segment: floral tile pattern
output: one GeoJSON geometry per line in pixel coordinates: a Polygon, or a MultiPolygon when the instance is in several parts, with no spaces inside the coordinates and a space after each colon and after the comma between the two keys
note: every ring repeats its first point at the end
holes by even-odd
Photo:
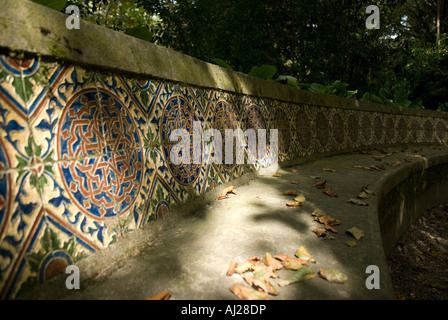
{"type": "Polygon", "coordinates": [[[34,58],[19,59],[0,55],[0,298],[13,298],[20,292],[50,279],[71,264],[118,241],[127,233],[165,215],[173,208],[238,177],[271,164],[269,155],[270,129],[278,129],[279,158],[281,162],[334,151],[343,152],[372,145],[414,142],[447,142],[447,121],[443,119],[388,114],[291,103],[177,84],[166,81],[91,70],[82,67],[34,58]],[[190,162],[177,164],[171,158],[175,146],[172,142],[176,129],[186,131],[192,137],[189,156],[190,162]],[[266,148],[262,148],[257,134],[257,150],[248,148],[240,136],[224,141],[229,128],[232,132],[267,129],[266,148]],[[215,129],[222,137],[222,147],[214,148],[211,140],[197,139],[208,129],[215,129]],[[224,157],[226,148],[232,152],[233,158],[229,164],[224,157]],[[246,161],[239,163],[237,157],[241,151],[246,161]],[[249,157],[257,160],[254,164],[247,161],[249,157]],[[223,163],[212,162],[220,157],[223,163]]]}

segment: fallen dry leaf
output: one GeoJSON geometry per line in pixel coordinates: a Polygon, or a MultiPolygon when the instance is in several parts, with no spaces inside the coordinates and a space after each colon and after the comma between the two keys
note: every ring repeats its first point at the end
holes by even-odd
{"type": "Polygon", "coordinates": [[[321,268],[319,272],[319,276],[326,280],[330,282],[342,284],[346,282],[348,278],[345,274],[336,269],[328,268],[321,268]]]}
{"type": "Polygon", "coordinates": [[[300,202],[302,203],[306,201],[306,199],[304,195],[303,194],[299,194],[298,196],[294,198],[294,201],[300,202]]]}
{"type": "Polygon", "coordinates": [[[311,263],[315,263],[315,261],[313,257],[311,255],[306,249],[304,246],[302,246],[295,252],[295,256],[300,259],[311,263]]]}
{"type": "Polygon", "coordinates": [[[325,225],[326,226],[335,226],[340,224],[340,220],[335,219],[330,216],[326,215],[323,216],[315,217],[314,220],[319,222],[325,225]]]}
{"type": "Polygon", "coordinates": [[[361,151],[360,154],[367,155],[372,155],[374,154],[370,151],[361,151]]]}
{"type": "Polygon", "coordinates": [[[300,183],[297,181],[291,181],[291,185],[292,184],[298,185],[300,183]]]}
{"type": "Polygon", "coordinates": [[[293,202],[291,203],[287,203],[286,206],[289,207],[298,207],[302,205],[302,202],[293,202]]]}
{"type": "Polygon", "coordinates": [[[237,194],[236,190],[234,186],[230,186],[230,187],[225,188],[222,193],[221,196],[218,197],[218,200],[221,200],[229,198],[228,194],[230,193],[237,194]]]}
{"type": "Polygon", "coordinates": [[[298,171],[297,169],[289,169],[289,171],[294,173],[298,171]]]}
{"type": "Polygon", "coordinates": [[[269,300],[268,294],[264,292],[259,291],[252,288],[247,287],[244,283],[239,282],[234,284],[230,287],[230,289],[239,299],[246,300],[269,300]]]}
{"type": "Polygon", "coordinates": [[[250,262],[245,262],[245,263],[241,265],[236,267],[234,271],[235,272],[239,274],[242,274],[249,270],[252,271],[254,267],[254,264],[250,262]]]}
{"type": "Polygon", "coordinates": [[[372,171],[373,169],[368,167],[359,165],[355,165],[354,168],[357,168],[369,171],[372,171]]]}
{"type": "Polygon", "coordinates": [[[274,174],[273,177],[282,177],[282,175],[280,174],[274,174]]]}
{"type": "Polygon", "coordinates": [[[357,243],[355,242],[357,241],[352,240],[350,241],[346,241],[345,244],[350,247],[355,247],[357,243]]]}
{"type": "Polygon", "coordinates": [[[310,178],[314,180],[321,179],[323,178],[320,176],[310,176],[310,178]]]}
{"type": "Polygon", "coordinates": [[[327,195],[331,197],[335,197],[338,198],[338,194],[333,192],[332,189],[333,188],[327,188],[322,191],[322,192],[327,195]]]}
{"type": "Polygon", "coordinates": [[[372,156],[372,158],[376,161],[381,161],[386,157],[384,156],[372,156]]]}
{"type": "Polygon", "coordinates": [[[319,189],[324,189],[326,184],[326,180],[322,181],[321,181],[314,184],[314,187],[317,187],[319,189]]]}
{"type": "Polygon", "coordinates": [[[346,230],[346,233],[351,235],[357,240],[359,240],[365,236],[364,231],[356,227],[349,228],[351,229],[346,230]]]}
{"type": "Polygon", "coordinates": [[[357,197],[357,198],[364,199],[368,199],[370,198],[369,194],[368,194],[364,191],[362,191],[357,197]]]}
{"type": "Polygon", "coordinates": [[[366,202],[358,199],[352,199],[354,198],[348,200],[348,202],[349,202],[356,205],[361,206],[369,206],[369,203],[366,202]]]}
{"type": "Polygon", "coordinates": [[[312,214],[312,216],[319,217],[325,216],[326,215],[324,211],[320,209],[315,209],[312,214]]]}
{"type": "Polygon", "coordinates": [[[226,274],[227,276],[231,276],[235,271],[235,269],[237,266],[237,264],[235,260],[233,259],[231,259],[230,265],[226,274]]]}
{"type": "Polygon", "coordinates": [[[264,261],[264,262],[268,267],[272,267],[274,271],[282,269],[283,267],[282,263],[273,257],[272,256],[270,253],[266,253],[266,257],[264,261]]]}
{"type": "Polygon", "coordinates": [[[284,195],[295,196],[297,195],[297,191],[295,190],[288,190],[284,192],[284,195]]]}
{"type": "Polygon", "coordinates": [[[327,168],[323,168],[323,171],[329,172],[333,172],[333,173],[337,171],[334,169],[327,168]]]}
{"type": "Polygon", "coordinates": [[[304,266],[299,269],[299,270],[295,272],[284,281],[282,281],[278,284],[282,287],[286,286],[290,284],[300,282],[311,279],[317,276],[317,273],[316,273],[311,269],[305,266],[304,266]]]}
{"type": "Polygon", "coordinates": [[[302,266],[307,264],[307,261],[300,259],[287,256],[282,262],[283,265],[285,269],[296,270],[300,269],[302,266]]]}
{"type": "Polygon", "coordinates": [[[318,238],[324,238],[324,239],[328,236],[327,231],[328,230],[322,229],[317,228],[312,230],[312,231],[316,234],[318,238]]]}
{"type": "Polygon", "coordinates": [[[394,167],[402,165],[401,164],[401,162],[399,161],[397,161],[390,166],[393,166],[394,167]]]}
{"type": "Polygon", "coordinates": [[[160,293],[150,297],[146,298],[146,300],[169,300],[169,299],[171,295],[169,291],[164,291],[160,293]]]}

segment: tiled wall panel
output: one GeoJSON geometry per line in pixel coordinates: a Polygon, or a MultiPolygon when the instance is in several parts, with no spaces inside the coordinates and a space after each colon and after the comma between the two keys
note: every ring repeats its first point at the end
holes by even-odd
{"type": "Polygon", "coordinates": [[[173,205],[184,203],[191,193],[200,194],[268,164],[268,158],[259,158],[255,165],[206,164],[203,158],[200,164],[175,165],[168,159],[172,145],[168,144],[171,132],[180,127],[193,134],[193,121],[201,121],[203,130],[213,128],[223,133],[225,129],[279,129],[279,161],[285,161],[333,152],[343,152],[373,145],[417,142],[421,143],[446,142],[447,120],[336,108],[329,106],[315,106],[290,103],[171,83],[162,80],[134,78],[126,75],[93,71],[73,65],[29,59],[20,60],[0,55],[0,298],[13,298],[17,292],[49,279],[67,266],[118,241],[127,231],[140,227],[168,212],[173,205]]]}

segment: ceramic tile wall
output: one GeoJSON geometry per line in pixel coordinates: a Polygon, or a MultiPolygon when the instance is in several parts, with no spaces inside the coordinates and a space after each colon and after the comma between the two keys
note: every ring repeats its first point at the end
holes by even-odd
{"type": "Polygon", "coordinates": [[[203,158],[200,164],[175,165],[168,159],[172,145],[168,144],[173,129],[183,128],[193,133],[193,121],[201,121],[204,130],[214,128],[223,133],[225,129],[279,129],[280,162],[327,152],[340,152],[371,145],[417,142],[446,142],[447,122],[443,119],[406,116],[289,103],[222,92],[218,90],[196,88],[153,79],[142,79],[90,70],[76,66],[45,61],[34,58],[20,60],[0,55],[0,298],[12,298],[19,292],[49,279],[69,265],[120,240],[125,233],[142,226],[168,212],[173,205],[184,203],[192,193],[201,195],[217,186],[267,165],[269,160],[261,157],[255,165],[206,164],[203,158]]]}

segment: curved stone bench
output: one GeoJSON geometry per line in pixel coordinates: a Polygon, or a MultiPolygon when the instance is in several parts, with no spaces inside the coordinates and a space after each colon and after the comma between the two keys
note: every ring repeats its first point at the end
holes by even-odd
{"type": "MultiPolygon", "coordinates": [[[[253,256],[263,257],[264,253],[293,255],[299,246],[305,246],[315,259],[316,263],[308,266],[317,272],[321,268],[335,268],[349,276],[345,284],[336,284],[317,278],[285,287],[278,287],[280,294],[271,300],[335,299],[395,299],[385,257],[407,227],[428,209],[447,202],[448,174],[448,147],[416,147],[421,157],[414,157],[411,146],[406,153],[397,148],[389,150],[396,152],[377,163],[370,155],[355,153],[326,157],[278,170],[282,177],[262,176],[245,177],[232,182],[238,193],[223,201],[216,200],[224,186],[202,196],[192,204],[174,211],[167,221],[176,221],[176,228],[170,228],[160,219],[160,229],[147,228],[132,233],[129,238],[78,263],[86,286],[77,293],[62,289],[65,276],[50,282],[24,298],[107,299],[139,299],[169,289],[173,299],[202,300],[223,300],[236,299],[228,289],[234,282],[243,281],[239,275],[225,276],[231,258],[240,263],[253,256]],[[327,215],[340,220],[341,224],[333,227],[338,231],[333,240],[318,238],[311,230],[322,227],[310,214],[317,208],[322,209],[327,215]],[[282,193],[290,188],[304,194],[306,202],[296,209],[284,206],[293,198],[282,193]],[[359,195],[361,187],[367,187],[376,194],[365,200],[369,206],[357,206],[347,201],[359,195]],[[309,176],[321,176],[339,197],[329,197],[313,186],[317,180],[309,176]],[[379,274],[379,289],[367,289],[366,283],[371,271],[367,272],[369,266],[377,266],[379,274]],[[364,230],[365,237],[357,241],[355,247],[348,247],[345,242],[355,240],[344,232],[352,227],[364,230]],[[361,169],[373,165],[385,165],[383,171],[370,171],[361,169]],[[297,180],[299,185],[291,184],[291,180],[297,180]],[[326,167],[336,172],[322,171],[326,167]]],[[[283,279],[291,274],[284,270],[278,271],[283,279]]],[[[374,156],[384,156],[379,151],[371,150],[374,156]]]]}

